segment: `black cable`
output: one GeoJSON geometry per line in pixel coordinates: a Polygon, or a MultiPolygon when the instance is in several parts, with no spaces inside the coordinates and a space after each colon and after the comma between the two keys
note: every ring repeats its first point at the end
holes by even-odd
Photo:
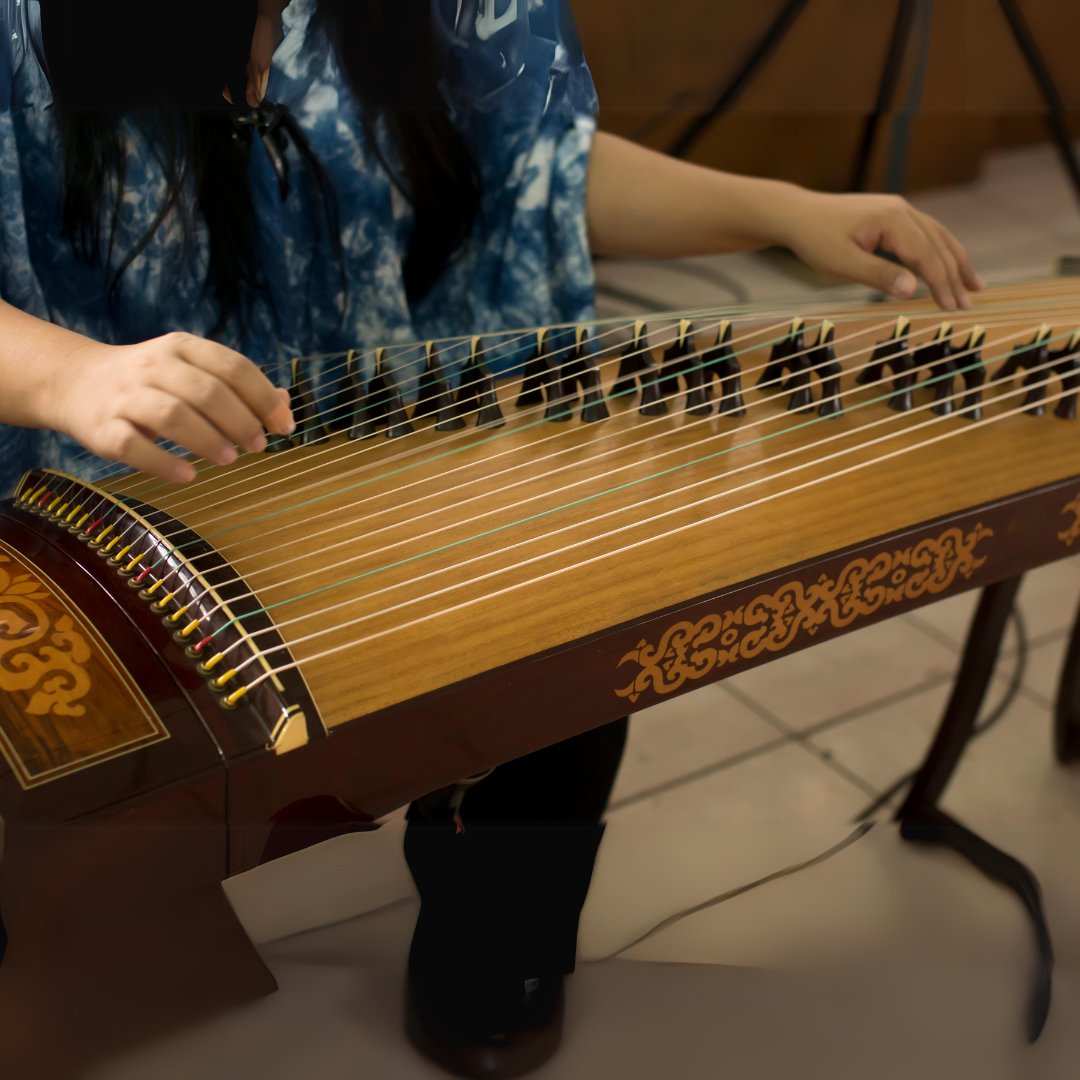
{"type": "MultiPolygon", "coordinates": [[[[751,300],[750,295],[743,285],[722,271],[697,264],[671,260],[659,264],[660,269],[695,278],[723,288],[730,293],[736,305],[748,304],[751,300]]],[[[659,312],[667,310],[670,306],[653,297],[633,290],[598,282],[595,287],[597,293],[629,304],[638,306],[647,311],[659,312]]]]}
{"type": "Polygon", "coordinates": [[[605,296],[622,302],[640,309],[642,313],[655,313],[667,310],[667,305],[661,304],[654,298],[629,290],[597,283],[595,289],[596,296],[605,296]]]}
{"type": "Polygon", "coordinates": [[[861,824],[845,838],[824,852],[804,862],[790,866],[744,885],[726,891],[705,901],[680,911],[666,918],[627,944],[594,962],[613,959],[689,916],[744,894],[756,888],[821,864],[841,852],[866,835],[873,827],[875,822],[861,824]]]}
{"type": "Polygon", "coordinates": [[[742,284],[722,271],[698,264],[679,261],[670,261],[663,264],[663,269],[693,277],[721,287],[728,291],[736,304],[749,304],[751,300],[750,294],[742,284]]]}
{"type": "MultiPolygon", "coordinates": [[[[1001,701],[987,718],[975,726],[971,738],[976,738],[984,734],[1000,721],[1012,704],[1020,688],[1026,670],[1029,648],[1029,644],[1025,626],[1019,608],[1014,606],[1010,616],[1017,636],[1016,664],[1007,690],[1001,701]]],[[[882,793],[854,819],[854,823],[864,822],[881,808],[886,805],[915,778],[920,769],[916,768],[902,775],[882,793]]]]}
{"type": "Polygon", "coordinates": [[[918,24],[918,38],[913,69],[906,99],[894,122],[885,187],[886,193],[901,194],[906,188],[909,149],[913,123],[920,110],[928,63],[933,29],[933,0],[916,0],[916,20],[918,24]]]}
{"type": "Polygon", "coordinates": [[[668,153],[675,157],[684,157],[717,117],[730,108],[761,64],[765,62],[786,35],[810,0],[788,0],[775,21],[766,33],[744,65],[710,108],[690,123],[672,145],[668,153]]]}

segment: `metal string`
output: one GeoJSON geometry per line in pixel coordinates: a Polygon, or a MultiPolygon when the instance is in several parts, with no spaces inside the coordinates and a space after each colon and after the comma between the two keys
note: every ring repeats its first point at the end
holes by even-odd
{"type": "MultiPolygon", "coordinates": [[[[413,542],[446,530],[463,526],[495,513],[504,512],[517,506],[569,490],[578,486],[595,482],[596,476],[588,476],[582,479],[554,490],[549,489],[528,497],[515,503],[505,504],[486,511],[480,514],[464,520],[456,520],[427,533],[409,537],[390,546],[391,548],[404,543],[413,542]]],[[[482,493],[456,503],[454,509],[458,509],[465,504],[476,500],[496,497],[506,491],[523,483],[533,483],[537,481],[546,479],[568,468],[577,468],[583,465],[592,465],[602,458],[621,451],[625,447],[617,447],[610,450],[595,454],[583,461],[574,461],[565,466],[550,470],[539,477],[531,477],[503,487],[494,491],[482,493]]],[[[304,540],[310,540],[329,533],[343,527],[359,525],[375,516],[392,511],[396,512],[408,506],[427,501],[422,498],[403,504],[396,504],[392,507],[374,514],[344,522],[318,533],[310,534],[288,541],[277,548],[263,549],[252,554],[264,554],[268,551],[278,550],[282,547],[304,540]]],[[[769,435],[733,446],[719,454],[713,454],[705,456],[679,466],[673,470],[669,470],[633,481],[634,484],[646,482],[671,472],[691,467],[727,454],[739,449],[764,442],[777,436],[769,435]]],[[[382,548],[375,551],[369,550],[351,558],[335,564],[322,565],[304,574],[271,584],[267,589],[276,588],[289,584],[315,573],[320,573],[390,549],[382,548]]],[[[410,525],[427,517],[444,512],[442,508],[437,508],[404,520],[399,520],[390,525],[365,534],[365,540],[379,533],[410,525]]],[[[644,460],[636,460],[612,470],[614,472],[649,464],[668,456],[686,451],[688,447],[684,445],[678,445],[644,460]]],[[[259,574],[278,569],[292,562],[298,561],[308,557],[301,555],[264,567],[239,575],[222,585],[246,580],[259,574]]],[[[448,495],[473,483],[489,481],[500,473],[485,475],[467,483],[440,493],[442,495],[448,495]]],[[[834,438],[853,436],[857,432],[849,431],[844,431],[831,438],[822,440],[807,447],[798,447],[798,452],[812,448],[825,442],[833,441],[834,438]]],[[[716,433],[703,441],[709,443],[719,439],[724,439],[737,433],[738,429],[733,429],[729,431],[716,433]]],[[[335,548],[355,543],[355,538],[349,538],[338,543],[322,548],[320,555],[335,548]]],[[[852,411],[891,397],[893,392],[891,391],[880,398],[874,398],[849,410],[852,411]]],[[[777,399],[786,395],[790,391],[782,390],[762,400],[758,404],[777,399]]],[[[762,418],[758,423],[766,423],[770,421],[788,418],[786,414],[781,413],[771,417],[762,418]]],[[[952,359],[957,359],[970,354],[974,351],[979,351],[981,345],[977,349],[959,351],[952,355],[952,359]]],[[[686,425],[681,430],[688,430],[696,424],[706,422],[714,417],[707,416],[686,425]]],[[[804,423],[785,428],[776,434],[786,434],[807,425],[804,423]]],[[[1022,331],[993,343],[997,345],[1023,335],[1026,331],[1022,331]]],[[[222,606],[218,605],[204,613],[200,621],[209,618],[222,606]]],[[[536,464],[537,460],[531,460],[502,471],[509,472],[526,465],[536,464]]],[[[188,603],[195,603],[204,597],[209,590],[205,590],[191,599],[188,603]]],[[[866,364],[853,368],[846,369],[849,374],[861,370],[874,361],[870,361],[866,364]]],[[[845,397],[863,388],[853,387],[837,396],[845,397]]],[[[951,374],[928,380],[923,385],[948,377],[950,380],[955,376],[951,374]]],[[[547,456],[554,457],[566,452],[565,450],[547,456]]],[[[236,599],[254,595],[254,592],[249,592],[236,599]]],[[[589,498],[599,497],[610,492],[602,492],[589,498]]],[[[620,487],[612,490],[618,490],[628,485],[620,485],[620,487]]],[[[867,426],[874,426],[865,424],[863,428],[856,429],[861,431],[867,426]]],[[[899,419],[898,415],[888,419],[899,419]]],[[[661,417],[657,420],[667,419],[667,417],[661,417]]],[[[704,443],[697,443],[696,446],[700,446],[704,443]]],[[[628,432],[621,432],[615,434],[624,434],[628,432]]],[[[939,403],[934,401],[931,406],[939,403]]],[[[814,420],[806,423],[818,422],[814,420]]],[[[965,388],[964,395],[968,392],[965,388]]]]}
{"type": "MultiPolygon", "coordinates": [[[[328,649],[299,661],[292,661],[264,672],[243,688],[249,692],[268,678],[348,649],[352,649],[378,639],[505,595],[523,588],[536,585],[564,574],[616,556],[621,556],[648,544],[676,536],[700,525],[710,523],[731,515],[775,500],[779,498],[855,472],[868,467],[984,427],[1025,411],[1029,406],[1021,405],[1014,409],[935,436],[913,446],[901,448],[866,462],[862,462],[735,507],[623,546],[617,549],[558,568],[523,582],[514,583],[480,597],[475,597],[452,606],[328,649]]],[[[623,527],[598,537],[592,537],[517,565],[526,565],[530,562],[563,554],[586,543],[592,543],[626,530],[690,508],[710,500],[705,499],[623,527]]],[[[275,651],[294,648],[298,644],[357,623],[375,616],[367,615],[332,628],[286,642],[282,645],[261,652],[258,656],[266,656],[275,651]]],[[[1044,403],[1052,403],[1073,391],[1063,391],[1045,397],[1044,403]]],[[[926,427],[951,418],[943,415],[916,427],[926,427]]],[[[507,570],[503,569],[465,583],[458,583],[457,588],[467,584],[474,585],[477,581],[507,570]]],[[[1002,397],[1025,393],[1028,388],[1022,387],[1002,397]]],[[[970,407],[953,413],[954,418],[960,411],[969,411],[970,407]]],[[[237,667],[238,672],[251,661],[237,667]]],[[[772,480],[778,477],[774,475],[766,478],[772,480]]],[[[713,498],[730,493],[725,492],[713,498]]]]}
{"type": "MultiPolygon", "coordinates": [[[[550,538],[586,525],[590,525],[622,513],[634,511],[647,504],[664,500],[682,494],[716,481],[716,477],[709,477],[656,496],[652,496],[630,506],[619,507],[583,521],[576,522],[501,548],[496,551],[491,551],[401,582],[325,607],[319,610],[300,615],[288,620],[275,623],[274,627],[253,631],[248,635],[251,639],[274,629],[279,630],[300,621],[317,615],[322,616],[328,612],[369,600],[400,588],[412,585],[443,573],[460,569],[495,555],[501,555],[532,543],[550,538]]],[[[427,555],[439,553],[511,528],[515,525],[526,523],[547,516],[576,505],[581,505],[592,500],[634,486],[630,483],[589,496],[567,505],[552,508],[524,519],[504,525],[480,534],[462,539],[422,553],[405,558],[393,563],[379,567],[347,579],[317,589],[297,597],[290,598],[264,607],[255,612],[240,616],[223,625],[213,636],[217,635],[235,622],[241,621],[261,612],[266,612],[298,600],[308,598],[331,589],[360,580],[386,570],[392,569],[419,560],[427,555]]],[[[826,444],[844,439],[857,437],[868,429],[899,421],[911,413],[895,414],[861,426],[853,430],[838,432],[831,436],[811,444],[796,447],[772,456],[764,462],[752,462],[724,473],[725,479],[740,473],[760,468],[767,464],[770,465],[785,458],[801,454],[826,444]]],[[[709,497],[716,498],[739,491],[774,478],[775,473],[738,488],[731,489],[709,497]]],[[[907,426],[882,438],[896,437],[916,428],[907,426]]],[[[932,408],[940,401],[933,401],[912,411],[924,411],[932,408]]],[[[850,453],[872,444],[861,443],[840,453],[850,453]]],[[[969,392],[965,389],[949,396],[945,401],[964,396],[969,392]]],[[[378,615],[383,615],[398,608],[385,608],[368,617],[374,618],[378,615]]],[[[855,407],[860,408],[886,399],[878,398],[855,407]]],[[[220,655],[226,656],[239,642],[224,649],[220,655]]],[[[667,470],[667,473],[673,473],[687,466],[681,466],[675,469],[667,470]]],[[[472,584],[484,578],[470,578],[468,584],[472,584]]],[[[379,551],[365,553],[362,557],[379,554],[379,551]]],[[[1028,388],[1022,387],[1014,393],[1026,392],[1028,388]]],[[[441,593],[429,593],[425,595],[426,599],[441,593]]],[[[397,606],[401,607],[418,601],[413,600],[397,606]]],[[[341,627],[335,627],[323,632],[333,632],[341,627]]],[[[793,431],[804,425],[799,425],[786,430],[793,431]]],[[[718,457],[731,451],[726,451],[710,457],[718,457]]],[[[494,573],[505,572],[511,568],[504,568],[494,573]]],[[[810,462],[800,468],[807,467],[818,462],[810,462]]],[[[421,537],[411,537],[409,541],[423,538],[421,537]]],[[[655,475],[645,479],[656,479],[655,475]]],[[[679,507],[673,513],[685,508],[679,507]]],[[[525,565],[527,563],[520,563],[516,566],[525,565]]],[[[460,586],[455,584],[451,589],[460,586]]],[[[1009,395],[1001,394],[1001,398],[1009,395]]],[[[689,464],[697,464],[700,462],[693,462],[689,464]]],[[[539,558],[548,557],[544,555],[539,558]]],[[[255,595],[251,593],[244,595],[255,595]]]]}

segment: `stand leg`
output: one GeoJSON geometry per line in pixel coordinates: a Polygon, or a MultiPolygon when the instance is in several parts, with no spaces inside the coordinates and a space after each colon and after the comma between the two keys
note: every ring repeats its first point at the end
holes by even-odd
{"type": "Polygon", "coordinates": [[[1064,659],[1055,707],[1054,742],[1056,757],[1062,764],[1080,760],[1080,612],[1078,612],[1064,659]]]}
{"type": "Polygon", "coordinates": [[[860,192],[865,191],[868,183],[870,162],[878,126],[891,107],[913,23],[915,10],[914,0],[899,0],[896,18],[885,64],[883,68],[874,110],[866,119],[849,187],[851,191],[860,192]]]}
{"type": "Polygon", "coordinates": [[[1080,164],[1073,148],[1065,105],[1055,84],[1036,41],[1016,0],[999,0],[999,4],[1010,26],[1011,31],[1047,106],[1046,122],[1078,199],[1080,199],[1080,164]]]}
{"type": "Polygon", "coordinates": [[[746,62],[710,108],[700,116],[691,121],[670,148],[669,153],[676,158],[685,157],[712,123],[732,106],[748,82],[784,38],[810,0],[787,0],[776,19],[746,62]]]}
{"type": "Polygon", "coordinates": [[[1053,953],[1036,877],[1022,863],[992,846],[938,808],[937,803],[953,774],[971,735],[994,668],[1005,628],[1021,580],[1020,576],[986,587],[975,614],[952,695],[931,748],[897,817],[901,824],[901,836],[907,840],[951,847],[992,879],[1015,891],[1032,920],[1038,953],[1037,969],[1026,1019],[1027,1038],[1033,1043],[1042,1031],[1049,1010],[1053,953]]]}

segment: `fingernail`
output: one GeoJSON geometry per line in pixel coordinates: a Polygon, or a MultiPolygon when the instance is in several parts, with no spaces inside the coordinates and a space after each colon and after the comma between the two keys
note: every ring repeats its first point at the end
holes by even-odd
{"type": "Polygon", "coordinates": [[[267,425],[269,429],[283,435],[290,435],[297,429],[289,406],[283,402],[272,411],[267,418],[267,425]]]}
{"type": "Polygon", "coordinates": [[[986,288],[986,283],[984,278],[979,274],[975,275],[976,288],[980,290],[986,288]]]}
{"type": "Polygon", "coordinates": [[[232,464],[237,459],[237,452],[235,448],[231,446],[227,446],[222,452],[219,459],[219,463],[224,466],[232,464]]]}
{"type": "Polygon", "coordinates": [[[962,289],[957,292],[957,299],[961,308],[970,308],[972,304],[969,294],[964,290],[962,289]]]}
{"type": "Polygon", "coordinates": [[[267,445],[267,441],[264,435],[260,434],[252,441],[249,449],[253,453],[260,453],[264,451],[267,445]]]}
{"type": "Polygon", "coordinates": [[[905,270],[898,274],[894,281],[892,291],[894,295],[902,298],[906,298],[913,294],[917,286],[917,282],[915,276],[910,272],[905,270]]]}
{"type": "Polygon", "coordinates": [[[174,481],[178,483],[187,483],[194,479],[196,475],[196,469],[190,464],[186,462],[181,462],[174,468],[174,481]]]}

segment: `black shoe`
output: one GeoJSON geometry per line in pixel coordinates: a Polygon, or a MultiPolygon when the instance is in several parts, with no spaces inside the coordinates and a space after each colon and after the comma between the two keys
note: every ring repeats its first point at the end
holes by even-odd
{"type": "Polygon", "coordinates": [[[562,1033],[564,1005],[564,975],[556,975],[518,980],[500,980],[480,985],[410,976],[408,983],[406,1031],[411,1042],[421,1053],[454,1075],[476,1078],[510,1078],[524,1076],[550,1059],[558,1048],[562,1033]]]}

